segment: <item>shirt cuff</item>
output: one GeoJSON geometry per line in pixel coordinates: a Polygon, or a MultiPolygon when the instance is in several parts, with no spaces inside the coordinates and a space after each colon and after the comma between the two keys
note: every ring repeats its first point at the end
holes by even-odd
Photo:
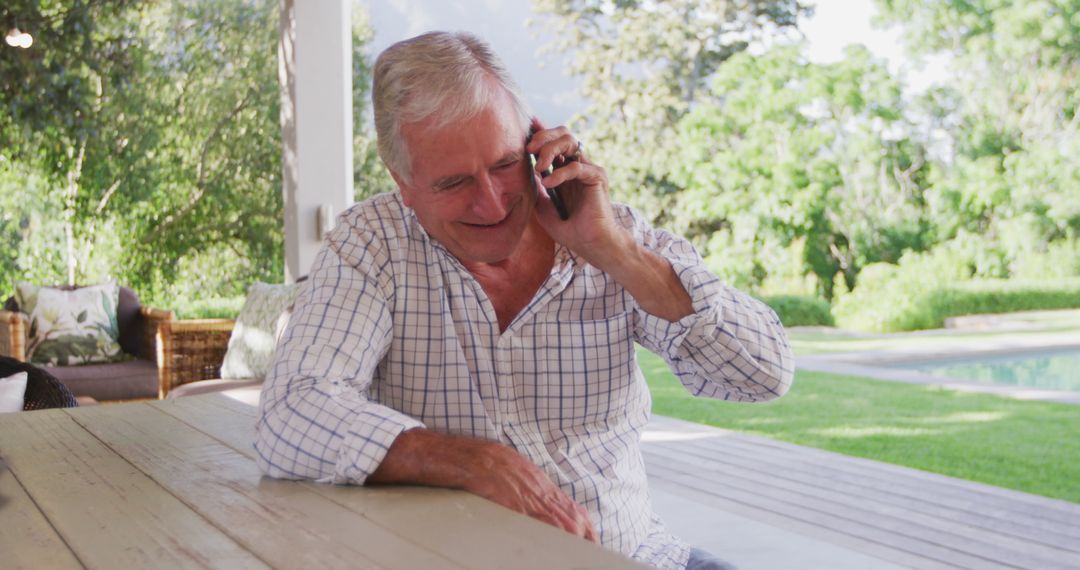
{"type": "Polygon", "coordinates": [[[643,344],[656,350],[661,355],[673,359],[677,357],[678,349],[690,334],[706,334],[714,329],[720,321],[719,311],[724,302],[717,302],[716,295],[723,294],[725,288],[720,280],[698,264],[691,264],[669,260],[678,278],[691,298],[693,312],[677,321],[672,321],[653,315],[638,307],[636,310],[639,321],[643,344]]]}
{"type": "Polygon", "coordinates": [[[412,417],[382,405],[372,405],[367,409],[359,412],[355,421],[350,427],[342,442],[338,461],[332,483],[338,484],[353,484],[362,485],[366,480],[380,465],[392,444],[401,433],[407,430],[426,427],[424,423],[412,417]]]}

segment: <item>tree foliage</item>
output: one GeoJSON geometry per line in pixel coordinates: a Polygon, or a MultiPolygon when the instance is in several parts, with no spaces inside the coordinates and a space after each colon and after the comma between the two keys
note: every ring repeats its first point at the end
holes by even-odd
{"type": "Polygon", "coordinates": [[[807,9],[799,2],[533,0],[558,47],[574,55],[570,71],[581,76],[589,107],[575,125],[590,144],[590,155],[610,171],[614,191],[662,224],[692,238],[714,270],[738,285],[774,292],[805,293],[809,283],[826,299],[854,289],[862,268],[922,254],[950,259],[958,278],[1023,276],[1050,269],[1066,277],[1080,264],[1080,199],[1080,169],[1077,107],[1080,100],[1080,1],[936,0],[877,0],[884,23],[902,26],[915,58],[934,53],[949,53],[955,67],[947,82],[918,97],[904,94],[903,84],[864,48],[850,47],[842,61],[828,65],[808,63],[792,28],[807,9]],[[794,290],[771,290],[780,275],[814,276],[794,282],[794,290]]]}
{"type": "Polygon", "coordinates": [[[1080,222],[1080,117],[1080,2],[1073,0],[1033,0],[1025,2],[994,0],[944,0],[928,3],[905,0],[877,0],[884,22],[902,25],[912,55],[943,54],[951,58],[950,80],[930,95],[925,103],[927,120],[945,134],[947,152],[933,163],[928,192],[933,217],[939,221],[940,241],[973,234],[984,236],[980,260],[970,268],[977,276],[1006,277],[1016,273],[1031,255],[1046,254],[1057,241],[1077,244],[1080,222]]]}
{"type": "MultiPolygon", "coordinates": [[[[280,103],[277,73],[278,3],[271,0],[184,0],[147,2],[17,1],[5,5],[0,16],[17,15],[19,24],[37,36],[30,50],[1,49],[0,136],[0,199],[5,207],[0,226],[4,241],[18,243],[15,255],[0,256],[6,281],[29,278],[39,282],[93,282],[112,275],[152,300],[171,305],[176,298],[240,294],[252,280],[279,281],[283,275],[280,103]]],[[[355,112],[361,127],[371,66],[362,51],[371,37],[364,12],[358,10],[354,28],[355,112]]],[[[378,181],[379,164],[363,157],[373,145],[360,127],[354,140],[358,150],[357,177],[378,181]]]]}
{"type": "Polygon", "coordinates": [[[875,61],[864,47],[850,48],[845,60],[831,65],[805,62],[799,45],[777,47],[760,56],[741,52],[723,65],[714,78],[711,102],[701,104],[678,123],[678,156],[670,175],[683,190],[669,213],[675,229],[697,241],[718,272],[740,285],[757,286],[764,279],[771,254],[798,241],[802,246],[804,270],[816,276],[821,295],[832,298],[834,275],[841,274],[850,289],[861,266],[878,261],[896,261],[906,248],[919,248],[928,223],[922,215],[923,148],[909,137],[912,127],[905,120],[900,87],[881,62],[875,61]]]}
{"type": "Polygon", "coordinates": [[[763,37],[794,28],[798,15],[808,10],[799,0],[672,0],[659,3],[651,0],[533,0],[534,9],[540,16],[538,23],[555,33],[550,49],[568,50],[574,55],[568,71],[582,78],[582,93],[590,104],[574,125],[588,142],[590,155],[608,169],[615,194],[659,215],[671,202],[672,195],[680,190],[665,172],[675,146],[675,125],[703,96],[708,97],[710,79],[727,59],[763,37]]]}

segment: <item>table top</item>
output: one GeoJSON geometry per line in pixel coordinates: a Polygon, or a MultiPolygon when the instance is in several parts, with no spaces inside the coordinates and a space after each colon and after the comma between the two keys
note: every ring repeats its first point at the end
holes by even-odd
{"type": "Polygon", "coordinates": [[[440,568],[642,568],[627,558],[465,492],[434,488],[340,486],[263,478],[255,464],[252,446],[256,409],[225,392],[170,400],[0,414],[0,548],[5,568],[259,567],[440,568]]]}

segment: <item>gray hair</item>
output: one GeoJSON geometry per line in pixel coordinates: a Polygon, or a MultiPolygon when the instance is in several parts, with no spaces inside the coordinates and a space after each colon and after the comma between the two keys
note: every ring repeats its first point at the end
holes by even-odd
{"type": "Polygon", "coordinates": [[[374,66],[372,96],[379,154],[386,166],[410,183],[412,174],[409,151],[402,137],[402,125],[419,122],[439,114],[432,127],[438,128],[475,117],[487,107],[500,88],[510,96],[524,128],[528,128],[532,116],[516,84],[505,67],[488,44],[476,36],[466,32],[447,32],[435,31],[396,43],[381,53],[374,66]]]}

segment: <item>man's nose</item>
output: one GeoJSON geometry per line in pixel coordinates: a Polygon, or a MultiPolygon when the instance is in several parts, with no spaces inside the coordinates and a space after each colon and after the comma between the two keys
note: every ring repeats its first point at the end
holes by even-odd
{"type": "Polygon", "coordinates": [[[486,174],[479,179],[473,199],[473,212],[485,223],[496,223],[505,218],[507,212],[505,192],[501,184],[490,176],[486,174]]]}

